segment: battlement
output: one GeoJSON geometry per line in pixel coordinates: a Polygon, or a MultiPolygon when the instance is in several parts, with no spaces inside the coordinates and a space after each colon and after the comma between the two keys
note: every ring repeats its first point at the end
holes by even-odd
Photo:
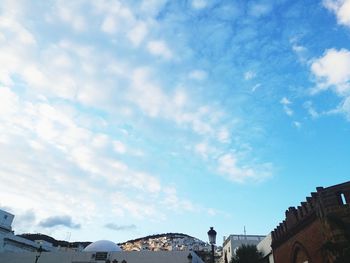
{"type": "Polygon", "coordinates": [[[312,192],[311,197],[306,197],[306,201],[300,203],[299,207],[289,207],[285,212],[285,218],[272,232],[272,236],[273,240],[278,240],[283,239],[289,235],[296,228],[304,223],[306,223],[311,219],[315,217],[316,213],[315,209],[317,201],[317,194],[312,192]]]}
{"type": "Polygon", "coordinates": [[[339,211],[345,207],[350,208],[350,181],[345,183],[325,188],[321,187],[316,187],[316,192],[312,192],[311,196],[307,197],[305,201],[300,203],[300,205],[296,207],[289,207],[285,214],[285,218],[272,232],[272,236],[273,244],[277,245],[296,233],[305,226],[317,218],[324,218],[327,214],[339,211]]]}

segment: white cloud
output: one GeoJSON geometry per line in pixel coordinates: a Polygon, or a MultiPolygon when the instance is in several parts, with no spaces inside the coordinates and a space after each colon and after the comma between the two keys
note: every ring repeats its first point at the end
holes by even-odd
{"type": "Polygon", "coordinates": [[[245,71],[244,78],[246,80],[250,80],[256,77],[256,73],[252,71],[247,71],[246,73],[245,71]]]}
{"type": "Polygon", "coordinates": [[[177,193],[176,188],[169,186],[171,187],[168,187],[164,188],[163,193],[164,191],[164,197],[161,203],[168,209],[171,210],[178,212],[192,212],[196,211],[199,212],[199,207],[194,204],[190,201],[186,199],[183,199],[179,198],[177,193]]]}
{"type": "Polygon", "coordinates": [[[350,121],[350,96],[348,96],[348,98],[347,96],[341,104],[340,107],[340,111],[344,113],[349,121],[350,121]]]}
{"type": "MultiPolygon", "coordinates": [[[[2,200],[9,203],[18,209],[31,208],[33,203],[48,203],[44,210],[38,208],[39,218],[47,217],[58,212],[65,214],[73,214],[80,209],[77,198],[83,200],[87,199],[86,204],[97,205],[93,194],[90,198],[91,191],[108,191],[103,189],[92,190],[95,179],[105,181],[105,185],[116,186],[127,189],[130,191],[137,190],[139,194],[147,193],[156,194],[161,191],[162,186],[159,179],[142,171],[135,171],[119,160],[109,156],[103,148],[112,144],[118,152],[124,152],[126,147],[123,142],[113,141],[105,134],[95,133],[87,127],[82,126],[76,117],[80,114],[74,110],[67,110],[58,106],[50,105],[44,102],[29,102],[20,98],[8,88],[0,87],[0,135],[0,156],[4,162],[0,166],[2,182],[0,189],[2,200]],[[36,191],[25,191],[26,186],[32,189],[43,189],[36,191]],[[77,174],[84,173],[84,180],[78,183],[81,179],[77,174]],[[63,200],[67,195],[72,197],[71,203],[68,199],[63,200]],[[79,190],[79,196],[75,193],[77,186],[79,190]],[[40,200],[45,194],[45,201],[40,200]],[[8,185],[17,185],[12,188],[8,185]],[[15,160],[11,156],[16,156],[15,160]],[[52,211],[48,207],[52,207],[52,211]]],[[[91,211],[93,207],[81,214],[80,218],[90,216],[95,213],[91,211]]]]}
{"type": "Polygon", "coordinates": [[[207,74],[206,71],[197,69],[198,70],[194,70],[189,73],[189,75],[188,75],[190,79],[193,79],[199,81],[205,80],[207,78],[207,74]]]}
{"type": "Polygon", "coordinates": [[[315,109],[311,101],[308,101],[304,103],[304,107],[307,111],[309,115],[313,118],[318,118],[320,115],[315,109]]]}
{"type": "Polygon", "coordinates": [[[148,68],[140,68],[136,69],[132,75],[133,88],[130,93],[129,98],[141,108],[145,113],[151,117],[156,117],[160,114],[162,110],[166,110],[168,106],[167,104],[169,100],[167,96],[157,84],[150,81],[149,77],[150,73],[148,68]]]}
{"type": "Polygon", "coordinates": [[[118,23],[113,15],[107,15],[109,16],[105,17],[103,21],[101,26],[101,30],[105,32],[110,34],[114,34],[117,30],[118,23]]]}
{"type": "Polygon", "coordinates": [[[285,112],[288,116],[292,116],[294,114],[293,110],[286,106],[284,106],[284,110],[285,112]]]}
{"type": "MultiPolygon", "coordinates": [[[[133,174],[131,176],[130,181],[131,185],[140,190],[145,190],[149,192],[150,193],[156,193],[160,192],[162,187],[159,181],[156,177],[150,175],[142,172],[133,172],[133,174]]],[[[129,177],[127,181],[128,183],[129,181],[129,177]]]]}
{"type": "Polygon", "coordinates": [[[298,121],[294,121],[293,124],[295,127],[299,129],[299,127],[300,129],[302,124],[299,122],[298,121]]]}
{"type": "Polygon", "coordinates": [[[283,97],[280,101],[281,104],[286,105],[290,105],[291,103],[289,99],[285,97],[283,97]]]}
{"type": "Polygon", "coordinates": [[[323,4],[326,8],[335,13],[337,20],[339,24],[344,25],[350,27],[350,1],[348,0],[323,0],[323,4]]]}
{"type": "Polygon", "coordinates": [[[335,88],[334,89],[338,95],[342,95],[350,93],[350,51],[346,49],[337,50],[335,49],[327,49],[323,56],[319,58],[314,60],[311,66],[311,70],[315,77],[317,82],[317,86],[314,92],[317,92],[331,88],[335,88]]]}
{"type": "Polygon", "coordinates": [[[112,211],[116,213],[117,216],[123,216],[127,215],[137,219],[154,218],[154,219],[163,220],[166,216],[156,208],[155,204],[143,199],[139,198],[135,195],[132,199],[125,194],[121,192],[117,192],[119,193],[112,194],[110,199],[112,204],[112,211]]]}
{"type": "Polygon", "coordinates": [[[57,13],[59,18],[64,22],[70,25],[74,30],[79,31],[83,31],[87,29],[87,24],[84,17],[80,14],[79,13],[79,5],[77,5],[77,3],[72,2],[68,5],[67,2],[59,1],[56,3],[57,13]]]}
{"type": "Polygon", "coordinates": [[[17,213],[13,211],[11,211],[11,208],[6,208],[3,210],[11,212],[15,214],[15,218],[13,224],[15,230],[16,228],[16,231],[23,232],[27,231],[32,228],[33,224],[35,224],[36,218],[35,212],[31,209],[23,211],[22,213],[17,213]]]}
{"type": "Polygon", "coordinates": [[[17,112],[19,106],[18,97],[7,87],[0,87],[0,118],[3,117],[10,116],[15,113],[17,112]]]}
{"type": "Polygon", "coordinates": [[[174,96],[173,101],[177,108],[181,108],[185,106],[188,101],[187,95],[183,90],[177,89],[175,92],[174,96]]]}
{"type": "Polygon", "coordinates": [[[303,64],[308,62],[307,53],[308,55],[307,51],[308,51],[306,47],[298,43],[299,42],[299,38],[298,37],[294,37],[290,39],[290,44],[291,42],[293,52],[297,55],[299,62],[303,63],[303,64]]]}
{"type": "Polygon", "coordinates": [[[163,187],[163,190],[160,195],[155,196],[149,195],[146,201],[144,197],[137,194],[131,197],[127,193],[119,192],[111,195],[111,201],[113,205],[113,211],[117,216],[122,217],[127,216],[128,218],[132,217],[137,219],[141,219],[152,218],[153,221],[161,221],[166,219],[166,211],[173,211],[178,213],[189,212],[199,212],[199,208],[189,200],[178,197],[177,189],[171,186],[163,187]]]}
{"type": "Polygon", "coordinates": [[[122,142],[118,141],[114,140],[116,141],[113,141],[113,145],[114,149],[117,153],[124,154],[125,154],[127,150],[126,151],[126,147],[122,142]]]}
{"type": "Polygon", "coordinates": [[[55,54],[52,58],[52,64],[53,66],[62,70],[71,70],[73,67],[73,62],[70,56],[62,52],[62,54],[55,54]]]}
{"type": "Polygon", "coordinates": [[[288,98],[284,97],[280,100],[280,102],[283,106],[283,108],[285,112],[288,116],[292,116],[294,113],[292,109],[291,109],[289,105],[291,105],[292,104],[290,100],[288,98]]]}
{"type": "Polygon", "coordinates": [[[271,12],[272,8],[272,6],[267,4],[257,3],[252,2],[252,3],[249,7],[249,8],[248,12],[251,16],[258,17],[264,16],[271,12]]]}
{"type": "Polygon", "coordinates": [[[304,52],[306,51],[306,48],[303,46],[295,44],[292,45],[292,50],[297,53],[304,52]]]}
{"type": "MultiPolygon", "coordinates": [[[[115,57],[115,50],[110,51],[71,41],[70,34],[65,34],[66,39],[59,40],[45,39],[45,46],[40,32],[30,30],[31,23],[26,24],[17,18],[8,21],[0,19],[1,26],[6,29],[0,33],[0,65],[7,65],[0,70],[0,82],[8,87],[0,86],[0,176],[2,180],[0,187],[1,202],[12,205],[17,214],[24,213],[31,208],[34,214],[33,222],[25,231],[41,232],[38,223],[44,219],[59,214],[70,214],[79,222],[91,222],[96,216],[108,215],[107,207],[113,207],[112,202],[103,198],[113,192],[118,191],[123,194],[115,208],[118,213],[148,219],[154,217],[165,217],[162,201],[166,201],[170,210],[193,212],[198,212],[198,206],[179,194],[168,194],[163,191],[165,185],[156,175],[132,165],[130,155],[138,155],[139,159],[147,157],[147,150],[138,150],[126,143],[138,136],[134,130],[130,129],[121,136],[112,134],[121,129],[115,117],[115,112],[129,111],[128,119],[124,119],[126,125],[133,122],[131,115],[139,109],[143,111],[144,117],[158,117],[181,129],[192,132],[205,138],[211,136],[213,140],[225,142],[229,139],[228,130],[222,128],[222,112],[215,107],[199,104],[183,86],[167,92],[148,72],[137,71],[129,60],[123,61],[122,56],[115,57]],[[125,204],[119,205],[124,200],[125,204]]],[[[104,30],[108,33],[121,33],[127,36],[131,43],[137,46],[145,42],[150,28],[148,23],[135,19],[131,11],[114,1],[115,5],[104,5],[107,1],[92,1],[102,9],[95,10],[101,17],[91,22],[74,8],[65,6],[63,1],[56,7],[61,10],[50,21],[51,25],[60,20],[77,31],[84,31],[95,23],[109,17],[116,19],[110,24],[106,23],[104,30]]],[[[149,43],[150,52],[166,59],[173,58],[174,54],[163,41],[149,43]]],[[[191,72],[190,77],[197,80],[204,80],[207,76],[206,71],[199,70],[191,72]]],[[[60,38],[62,32],[58,30],[54,39],[60,38]]],[[[57,23],[54,28],[63,25],[57,23]]],[[[62,30],[68,29],[64,25],[62,30]]]]}
{"type": "Polygon", "coordinates": [[[113,35],[117,33],[122,33],[129,36],[127,37],[134,42],[141,41],[141,35],[143,34],[138,28],[138,23],[136,18],[132,11],[124,4],[119,1],[108,1],[102,0],[100,1],[92,1],[92,4],[97,13],[102,17],[102,22],[100,26],[101,31],[108,34],[113,35]],[[130,34],[130,33],[133,30],[139,31],[132,34],[130,34]]]}
{"type": "MultiPolygon", "coordinates": [[[[108,86],[103,85],[103,81],[99,81],[95,80],[100,65],[113,64],[102,60],[103,56],[101,56],[101,62],[95,58],[93,48],[89,46],[79,45],[67,40],[62,40],[56,45],[52,45],[42,51],[39,57],[43,58],[42,61],[27,56],[33,51],[17,49],[15,43],[10,47],[6,47],[0,55],[0,61],[7,66],[7,72],[3,72],[1,76],[1,81],[11,83],[11,75],[15,73],[22,77],[27,84],[35,90],[49,97],[60,97],[74,101],[76,99],[86,105],[91,105],[100,107],[106,105],[111,98],[109,93],[108,86]]],[[[164,118],[172,120],[176,123],[184,127],[189,126],[194,131],[199,134],[214,134],[216,133],[212,126],[218,121],[218,112],[205,106],[190,110],[184,111],[189,102],[187,94],[181,89],[177,90],[172,96],[166,94],[158,84],[152,82],[147,71],[143,72],[139,70],[134,71],[141,73],[133,75],[132,80],[134,84],[130,94],[130,99],[137,105],[149,116],[153,117],[160,116],[164,118]],[[139,96],[143,94],[146,96],[139,96]]],[[[41,135],[46,138],[52,138],[54,129],[50,126],[50,122],[41,121],[40,125],[41,135]]],[[[119,75],[124,76],[127,71],[121,63],[118,63],[117,70],[119,75]]],[[[201,78],[206,74],[198,70],[193,76],[201,78]]],[[[115,70],[109,73],[114,74],[115,70]]]]}
{"type": "MultiPolygon", "coordinates": [[[[16,37],[19,42],[25,45],[32,45],[36,44],[36,40],[32,33],[27,29],[17,21],[16,22],[16,17],[10,16],[0,16],[0,28],[2,28],[10,31],[14,33],[16,37]]],[[[3,35],[1,36],[5,39],[7,38],[3,35]]]]}
{"type": "Polygon", "coordinates": [[[103,134],[99,133],[101,134],[97,134],[93,137],[92,141],[92,145],[97,148],[103,148],[107,146],[109,142],[109,137],[105,134],[103,134]]]}
{"type": "Polygon", "coordinates": [[[261,84],[259,83],[255,85],[254,85],[251,90],[253,92],[255,92],[260,86],[261,88],[261,84]]]}
{"type": "Polygon", "coordinates": [[[74,100],[79,86],[84,87],[83,82],[88,82],[88,78],[82,78],[80,74],[85,74],[84,69],[84,64],[92,65],[96,62],[90,55],[90,50],[83,46],[74,45],[67,41],[63,41],[58,45],[53,44],[45,48],[41,48],[34,46],[29,46],[25,45],[20,41],[15,39],[1,47],[3,51],[0,55],[0,64],[7,64],[6,70],[0,70],[0,82],[9,86],[13,85],[13,76],[15,75],[31,88],[30,92],[34,93],[37,92],[51,96],[57,96],[62,98],[74,100]],[[78,59],[81,63],[79,66],[74,68],[78,59]],[[78,54],[79,58],[76,57],[78,54]]]}
{"type": "Polygon", "coordinates": [[[319,58],[313,60],[311,66],[311,71],[314,77],[316,82],[316,87],[311,90],[311,93],[314,95],[318,93],[326,90],[330,90],[334,92],[337,96],[341,98],[342,102],[334,109],[324,111],[320,113],[316,111],[313,107],[311,103],[306,103],[305,106],[311,116],[315,118],[321,115],[336,114],[343,113],[349,120],[350,110],[349,112],[348,102],[350,95],[350,51],[346,49],[329,49],[325,51],[323,56],[319,58]]]}
{"type": "MultiPolygon", "coordinates": [[[[153,21],[150,19],[144,19],[131,11],[127,6],[118,1],[112,4],[106,1],[94,1],[93,4],[101,15],[103,16],[103,20],[100,27],[102,31],[108,34],[113,35],[120,33],[128,39],[133,45],[133,46],[137,47],[143,42],[147,35],[149,31],[149,25],[153,21]]],[[[151,1],[146,1],[149,6],[153,6],[151,1]]]]}
{"type": "Polygon", "coordinates": [[[187,99],[186,93],[182,90],[176,90],[176,91],[173,97],[170,96],[164,92],[160,85],[159,85],[152,80],[151,71],[149,68],[137,68],[133,73],[131,77],[132,85],[132,90],[130,91],[129,98],[141,108],[145,113],[151,117],[155,117],[172,118],[174,114],[177,114],[177,109],[181,109],[186,103],[187,99]]]}
{"type": "Polygon", "coordinates": [[[172,52],[164,41],[160,40],[152,40],[154,41],[149,41],[147,45],[147,49],[152,55],[159,56],[167,60],[171,59],[173,57],[173,53],[172,52]]]}
{"type": "MultiPolygon", "coordinates": [[[[133,72],[132,76],[134,92],[130,94],[130,99],[138,105],[146,115],[155,118],[155,117],[173,120],[181,127],[189,127],[197,134],[204,137],[204,141],[193,146],[193,151],[206,161],[212,162],[221,151],[215,147],[216,142],[225,143],[231,142],[230,132],[229,128],[221,124],[223,113],[207,106],[203,106],[190,110],[187,99],[187,95],[182,88],[176,90],[173,97],[166,94],[161,87],[152,82],[151,73],[149,68],[139,68],[133,72]],[[206,141],[208,138],[211,142],[206,141]]],[[[224,162],[221,162],[219,173],[227,175],[229,173],[230,180],[236,182],[246,180],[241,177],[247,176],[251,176],[251,180],[261,180],[253,169],[234,167],[234,171],[240,174],[233,176],[229,169],[229,165],[224,166],[224,162]]],[[[262,172],[261,176],[268,176],[267,168],[262,172]]],[[[259,165],[259,172],[263,170],[263,165],[259,165]]]]}
{"type": "Polygon", "coordinates": [[[145,22],[138,22],[128,33],[127,35],[130,40],[135,46],[139,46],[146,36],[148,32],[148,30],[147,26],[145,22]]]}
{"type": "Polygon", "coordinates": [[[136,68],[131,75],[132,88],[128,95],[129,100],[136,104],[147,116],[154,118],[161,118],[172,121],[184,128],[190,127],[195,133],[202,135],[215,136],[220,133],[221,126],[217,128],[217,124],[221,121],[222,112],[208,106],[203,106],[191,105],[194,103],[187,99],[188,97],[183,88],[178,88],[172,96],[163,91],[163,88],[153,80],[150,68],[136,68]]]}
{"type": "Polygon", "coordinates": [[[208,144],[204,142],[203,142],[201,143],[200,143],[196,145],[195,146],[195,152],[201,156],[202,158],[206,159],[208,158],[209,150],[210,152],[208,144]]]}
{"type": "Polygon", "coordinates": [[[220,141],[222,143],[226,143],[230,142],[230,134],[229,130],[225,127],[223,127],[219,129],[217,136],[218,141],[220,141]]]}
{"type": "Polygon", "coordinates": [[[167,1],[168,0],[143,0],[141,4],[141,11],[142,11],[144,15],[151,17],[155,17],[160,11],[163,7],[167,1]]]}
{"type": "Polygon", "coordinates": [[[265,179],[271,176],[271,164],[264,164],[254,168],[249,166],[243,166],[239,165],[238,160],[236,156],[230,153],[227,153],[218,158],[218,172],[224,177],[231,181],[241,183],[248,181],[260,181],[265,179]]]}
{"type": "Polygon", "coordinates": [[[203,0],[192,0],[192,7],[195,9],[202,9],[206,7],[207,5],[207,1],[203,0]]]}

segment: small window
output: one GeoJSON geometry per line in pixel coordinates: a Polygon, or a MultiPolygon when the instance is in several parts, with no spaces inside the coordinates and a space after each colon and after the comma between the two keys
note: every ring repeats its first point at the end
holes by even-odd
{"type": "Polygon", "coordinates": [[[343,205],[347,204],[346,199],[344,193],[341,193],[340,196],[342,206],[343,205]]]}
{"type": "Polygon", "coordinates": [[[96,261],[101,260],[106,260],[108,255],[108,253],[106,252],[96,252],[95,257],[95,259],[96,261]]]}

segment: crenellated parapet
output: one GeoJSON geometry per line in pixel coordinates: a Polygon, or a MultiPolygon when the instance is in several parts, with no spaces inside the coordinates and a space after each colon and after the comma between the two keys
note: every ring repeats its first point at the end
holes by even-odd
{"type": "Polygon", "coordinates": [[[331,214],[342,213],[342,218],[344,218],[343,214],[350,210],[350,181],[342,184],[337,185],[326,188],[320,187],[316,187],[316,192],[312,192],[310,196],[306,198],[306,200],[300,203],[300,205],[296,207],[289,207],[285,214],[285,218],[272,232],[272,246],[277,246],[289,238],[297,233],[305,226],[317,218],[324,219],[331,214]]]}
{"type": "Polygon", "coordinates": [[[315,209],[318,197],[317,193],[312,193],[311,196],[306,198],[306,201],[300,203],[300,205],[296,207],[289,207],[285,212],[285,218],[272,232],[272,238],[274,242],[282,241],[288,238],[292,234],[298,231],[298,229],[306,223],[307,223],[315,217],[316,211],[315,209]]]}

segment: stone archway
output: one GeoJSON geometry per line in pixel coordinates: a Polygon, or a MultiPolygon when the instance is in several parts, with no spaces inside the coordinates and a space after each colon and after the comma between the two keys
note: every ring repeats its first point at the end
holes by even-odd
{"type": "Polygon", "coordinates": [[[309,256],[307,251],[304,247],[303,245],[298,242],[296,242],[293,246],[292,259],[291,263],[312,263],[309,256]]]}

